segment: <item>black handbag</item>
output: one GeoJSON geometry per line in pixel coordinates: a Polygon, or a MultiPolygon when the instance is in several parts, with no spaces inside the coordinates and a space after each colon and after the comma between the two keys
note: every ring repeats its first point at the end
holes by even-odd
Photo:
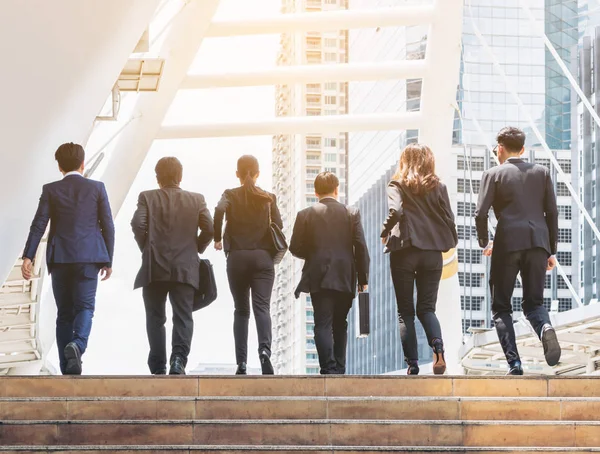
{"type": "Polygon", "coordinates": [[[272,221],[271,208],[271,204],[270,202],[268,207],[269,219],[269,227],[272,241],[273,249],[273,261],[275,265],[279,264],[282,260],[286,253],[288,249],[288,245],[284,234],[278,225],[272,221]]]}
{"type": "Polygon", "coordinates": [[[193,311],[196,311],[205,307],[206,307],[216,300],[217,296],[217,287],[213,269],[211,262],[207,259],[200,259],[200,279],[199,288],[195,293],[193,307],[193,311]]]}

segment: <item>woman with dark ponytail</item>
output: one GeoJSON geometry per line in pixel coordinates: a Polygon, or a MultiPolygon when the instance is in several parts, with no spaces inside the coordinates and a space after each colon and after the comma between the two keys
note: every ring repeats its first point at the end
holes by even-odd
{"type": "Polygon", "coordinates": [[[252,306],[257,328],[260,361],[263,374],[273,374],[274,370],[270,360],[271,352],[271,330],[270,301],[274,280],[273,245],[270,227],[270,219],[281,228],[283,227],[275,196],[259,188],[256,184],[259,174],[259,164],[255,156],[245,155],[238,159],[236,175],[240,181],[241,187],[226,190],[216,208],[214,218],[214,235],[215,249],[224,250],[227,257],[227,272],[230,288],[234,301],[234,335],[236,352],[237,370],[236,374],[246,375],[248,329],[250,314],[250,291],[252,298],[252,306]],[[222,227],[224,216],[227,222],[224,234],[222,238],[222,227]]]}

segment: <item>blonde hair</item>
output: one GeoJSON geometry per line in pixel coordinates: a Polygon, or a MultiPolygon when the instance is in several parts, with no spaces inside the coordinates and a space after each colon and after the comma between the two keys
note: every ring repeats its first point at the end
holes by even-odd
{"type": "Polygon", "coordinates": [[[435,173],[435,158],[430,148],[425,145],[414,143],[406,146],[400,156],[398,169],[393,177],[397,182],[408,189],[413,193],[418,195],[426,193],[438,186],[440,179],[435,173]]]}

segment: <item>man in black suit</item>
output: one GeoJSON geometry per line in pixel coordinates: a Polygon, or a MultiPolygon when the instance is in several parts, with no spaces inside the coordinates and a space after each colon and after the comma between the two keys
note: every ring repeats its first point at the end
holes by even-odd
{"type": "Polygon", "coordinates": [[[135,239],[142,253],[142,265],[135,281],[134,288],[143,287],[143,295],[146,312],[146,326],[150,349],[148,364],[152,374],[166,374],[165,304],[168,294],[173,310],[172,353],[170,359],[170,374],[184,375],[193,333],[193,305],[195,292],[199,287],[199,254],[205,251],[213,237],[213,221],[202,194],[185,191],[180,188],[183,170],[178,158],[166,157],[158,161],[155,170],[160,189],[142,192],[139,196],[137,209],[131,222],[135,239]]]}
{"type": "Polygon", "coordinates": [[[71,375],[80,375],[82,371],[81,357],[86,351],[95,309],[95,301],[99,272],[103,281],[109,279],[112,273],[112,265],[115,237],[115,231],[106,189],[103,183],[83,177],[85,154],[83,146],[72,143],[65,143],[58,148],[55,155],[63,179],[44,186],[38,207],[23,254],[22,276],[27,280],[31,279],[33,262],[40,242],[50,222],[50,228],[46,255],[48,271],[51,275],[53,292],[57,308],[56,335],[61,373],[71,375]]]}
{"type": "Polygon", "coordinates": [[[332,172],[322,172],[316,178],[314,184],[319,203],[299,212],[295,223],[289,249],[294,256],[305,260],[301,279],[295,293],[297,299],[302,292],[311,294],[315,323],[315,340],[322,374],[344,374],[346,361],[347,327],[347,318],[357,287],[360,292],[367,292],[369,265],[370,261],[360,218],[360,212],[338,202],[339,179],[332,172]]]}
{"type": "Polygon", "coordinates": [[[546,271],[555,268],[558,234],[558,213],[553,185],[549,170],[542,166],[525,162],[521,157],[524,152],[525,134],[518,128],[506,127],[497,134],[497,155],[501,165],[488,170],[483,174],[475,218],[480,247],[485,248],[483,254],[492,257],[490,282],[493,318],[499,339],[509,364],[509,375],[522,375],[523,371],[516,344],[512,315],[511,301],[517,275],[520,271],[523,289],[522,307],[525,315],[542,342],[546,361],[552,367],[560,361],[561,349],[547,311],[543,305],[543,295],[546,271]],[[488,242],[488,213],[492,206],[498,221],[494,242],[488,242]]]}

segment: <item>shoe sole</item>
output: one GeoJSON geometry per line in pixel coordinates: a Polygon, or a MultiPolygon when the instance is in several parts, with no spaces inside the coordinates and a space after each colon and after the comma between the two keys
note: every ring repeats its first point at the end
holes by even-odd
{"type": "Polygon", "coordinates": [[[543,348],[546,361],[549,366],[554,366],[558,364],[561,356],[561,348],[557,338],[556,333],[554,329],[550,329],[543,332],[542,339],[543,348]]]}
{"type": "Polygon", "coordinates": [[[434,351],[434,354],[436,358],[433,368],[434,375],[442,375],[445,373],[446,369],[446,363],[444,358],[443,353],[444,352],[440,353],[434,351]]]}
{"type": "Polygon", "coordinates": [[[261,367],[263,376],[264,375],[274,375],[274,369],[271,362],[270,363],[270,358],[266,355],[260,355],[261,367]]]}
{"type": "Polygon", "coordinates": [[[79,353],[75,347],[71,345],[67,345],[64,350],[65,358],[67,361],[66,369],[65,370],[65,374],[70,375],[81,375],[82,371],[81,358],[79,353]]]}

